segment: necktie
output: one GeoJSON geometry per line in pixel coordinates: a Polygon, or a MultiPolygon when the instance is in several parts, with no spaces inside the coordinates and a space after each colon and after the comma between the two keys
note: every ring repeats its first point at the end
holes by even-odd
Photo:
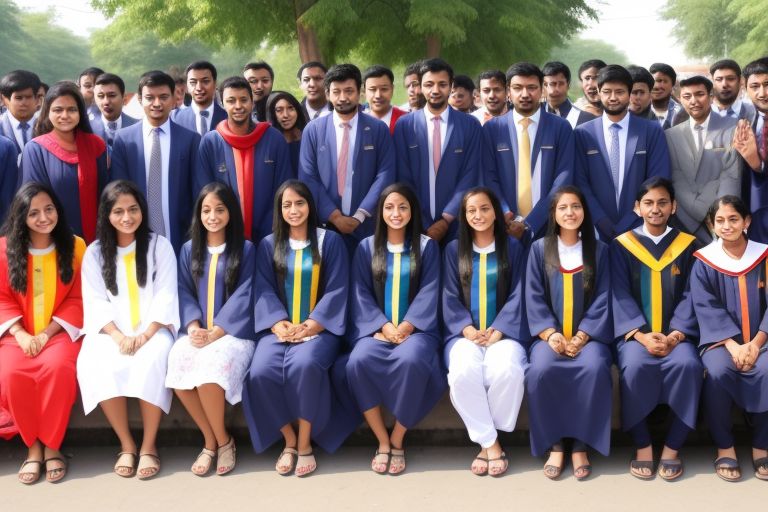
{"type": "Polygon", "coordinates": [[[150,229],[158,235],[165,236],[165,230],[162,205],[163,203],[162,178],[162,160],[160,138],[162,132],[161,128],[154,128],[152,131],[152,140],[147,191],[147,197],[149,213],[149,223],[150,229]]]}
{"type": "Polygon", "coordinates": [[[111,121],[107,123],[108,137],[107,143],[111,147],[117,130],[117,124],[115,121],[111,121]]]}
{"type": "Polygon", "coordinates": [[[432,150],[434,173],[437,174],[439,167],[442,152],[441,131],[440,116],[435,116],[432,118],[433,126],[433,146],[432,150]]]}
{"type": "Polygon", "coordinates": [[[313,120],[318,118],[320,116],[320,112],[319,110],[315,112],[312,118],[313,120]]]}
{"type": "Polygon", "coordinates": [[[703,148],[703,126],[699,124],[695,124],[694,127],[695,132],[696,130],[697,138],[697,149],[700,153],[701,152],[703,148]]]}
{"type": "Polygon", "coordinates": [[[611,173],[615,190],[617,204],[619,199],[620,187],[620,153],[619,132],[621,129],[621,125],[614,123],[610,126],[611,138],[611,146],[609,150],[609,157],[611,168],[611,173]]]}
{"type": "Polygon", "coordinates": [[[207,119],[209,116],[209,112],[206,110],[201,110],[200,112],[199,131],[201,136],[205,135],[208,130],[208,124],[207,119]]]}
{"type": "Polygon", "coordinates": [[[552,108],[550,105],[549,109],[549,113],[555,114],[555,115],[559,116],[561,115],[559,109],[560,108],[552,108]]]}
{"type": "Polygon", "coordinates": [[[22,142],[25,146],[29,139],[28,138],[28,132],[29,124],[25,121],[19,123],[19,129],[21,130],[22,134],[22,142]]]}
{"type": "Polygon", "coordinates": [[[337,161],[337,170],[338,192],[340,197],[343,196],[345,187],[349,152],[349,134],[350,126],[348,122],[342,122],[340,125],[343,131],[341,147],[337,161]]]}
{"type": "Polygon", "coordinates": [[[531,183],[531,150],[530,137],[528,131],[528,127],[532,121],[527,117],[523,117],[518,123],[522,126],[521,134],[518,140],[518,165],[517,174],[518,210],[517,214],[524,216],[528,215],[532,208],[531,183]]]}

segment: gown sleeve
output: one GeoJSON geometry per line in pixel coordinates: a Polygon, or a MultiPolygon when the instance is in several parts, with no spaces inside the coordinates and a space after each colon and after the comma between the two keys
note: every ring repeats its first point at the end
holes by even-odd
{"type": "Polygon", "coordinates": [[[178,263],[178,294],[181,330],[182,333],[186,333],[188,325],[196,320],[202,323],[204,316],[197,296],[197,292],[194,280],[191,271],[191,241],[187,241],[184,245],[181,250],[178,263]]]}
{"type": "Polygon", "coordinates": [[[255,298],[254,315],[254,329],[256,333],[268,330],[278,321],[287,320],[289,316],[285,305],[281,300],[277,290],[277,283],[273,263],[274,244],[272,234],[261,241],[256,252],[256,256],[254,280],[254,294],[255,298]]]}
{"type": "Polygon", "coordinates": [[[443,290],[442,305],[444,332],[446,342],[457,336],[462,336],[462,331],[467,326],[474,324],[470,312],[463,302],[458,267],[458,243],[455,239],[447,245],[444,252],[443,275],[443,290]]]}
{"type": "Polygon", "coordinates": [[[373,254],[371,248],[373,244],[373,238],[371,237],[362,241],[358,246],[353,258],[351,282],[351,306],[352,314],[350,343],[354,344],[361,338],[370,336],[379,331],[386,324],[388,320],[377,301],[373,284],[372,265],[373,254]]]}
{"type": "Polygon", "coordinates": [[[153,294],[149,310],[150,316],[145,323],[156,322],[168,327],[171,333],[175,336],[180,326],[177,275],[177,265],[173,248],[171,244],[165,237],[155,236],[151,242],[147,259],[154,258],[152,268],[154,272],[153,281],[153,294]]]}
{"type": "Polygon", "coordinates": [[[438,312],[440,285],[440,258],[439,249],[435,240],[429,239],[421,254],[421,262],[419,272],[419,289],[409,306],[404,320],[410,322],[418,331],[432,333],[436,335],[439,333],[438,312]]]}
{"type": "Polygon", "coordinates": [[[104,326],[115,320],[114,311],[108,292],[101,274],[102,261],[99,242],[95,242],[86,249],[81,271],[81,280],[84,317],[83,332],[87,335],[95,335],[101,332],[104,326]]]}
{"type": "Polygon", "coordinates": [[[508,245],[508,254],[510,269],[509,293],[504,305],[499,311],[491,327],[502,332],[505,338],[511,338],[522,343],[528,343],[528,327],[524,323],[525,313],[523,299],[523,281],[525,262],[524,252],[521,245],[518,241],[508,237],[506,241],[508,245]]]}
{"type": "Polygon", "coordinates": [[[645,331],[649,329],[646,319],[632,292],[632,268],[629,257],[620,242],[613,240],[610,247],[612,282],[612,295],[614,338],[624,337],[627,333],[635,329],[641,329],[645,331]]]}
{"type": "Polygon", "coordinates": [[[344,335],[346,326],[347,305],[348,301],[349,273],[348,252],[340,235],[327,230],[323,242],[321,278],[322,294],[309,317],[317,322],[330,332],[338,336],[344,335]]]}
{"type": "Polygon", "coordinates": [[[237,287],[218,311],[214,318],[214,325],[218,325],[227,333],[237,338],[250,340],[254,339],[253,320],[252,281],[255,268],[255,250],[253,245],[246,240],[242,251],[237,287]]]}
{"type": "Polygon", "coordinates": [[[695,261],[690,281],[693,304],[701,333],[699,345],[702,346],[726,340],[726,339],[740,336],[741,330],[728,312],[726,306],[722,301],[720,294],[717,272],[700,261],[695,261]]]}
{"type": "Polygon", "coordinates": [[[530,333],[535,336],[548,329],[553,328],[562,333],[562,326],[550,306],[551,300],[547,285],[548,281],[543,254],[543,238],[533,244],[528,257],[525,282],[526,311],[530,333]]]}
{"type": "Polygon", "coordinates": [[[611,285],[610,276],[611,278],[608,250],[607,246],[599,241],[596,248],[596,263],[594,289],[590,303],[579,323],[579,329],[589,335],[591,339],[605,343],[613,343],[613,324],[611,318],[611,299],[610,295],[611,285]]]}
{"type": "Polygon", "coordinates": [[[83,305],[81,279],[81,269],[85,248],[85,241],[81,238],[75,236],[75,241],[73,259],[73,276],[71,282],[64,286],[66,291],[66,295],[58,305],[53,312],[52,318],[64,329],[73,341],[79,338],[83,324],[83,305]]]}

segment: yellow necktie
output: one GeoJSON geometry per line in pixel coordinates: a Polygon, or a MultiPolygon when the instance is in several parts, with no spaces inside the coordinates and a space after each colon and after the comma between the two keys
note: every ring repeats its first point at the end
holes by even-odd
{"type": "Polygon", "coordinates": [[[516,213],[524,217],[528,215],[532,208],[531,185],[531,147],[529,134],[527,129],[530,123],[530,118],[524,117],[519,122],[522,128],[521,135],[518,141],[518,159],[517,180],[518,202],[518,210],[516,213]]]}

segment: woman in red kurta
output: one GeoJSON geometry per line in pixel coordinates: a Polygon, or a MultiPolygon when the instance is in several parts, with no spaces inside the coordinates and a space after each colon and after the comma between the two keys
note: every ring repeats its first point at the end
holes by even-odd
{"type": "Polygon", "coordinates": [[[76,361],[80,348],[79,336],[83,318],[80,279],[80,267],[85,247],[84,241],[73,235],[65,220],[61,206],[52,191],[42,184],[31,182],[21,187],[11,205],[0,242],[0,409],[5,409],[14,426],[4,428],[4,438],[19,434],[29,449],[28,455],[19,472],[19,480],[26,485],[38,481],[44,466],[47,482],[57,482],[66,475],[66,463],[60,449],[76,396],[76,361]]]}

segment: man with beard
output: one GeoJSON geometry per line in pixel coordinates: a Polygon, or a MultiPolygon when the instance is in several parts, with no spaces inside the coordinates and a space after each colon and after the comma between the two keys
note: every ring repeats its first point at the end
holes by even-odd
{"type": "Polygon", "coordinates": [[[507,72],[509,94],[514,110],[485,124],[483,130],[486,146],[484,168],[487,185],[497,192],[504,212],[508,233],[527,244],[545,234],[551,197],[558,188],[571,182],[574,151],[572,129],[566,120],[545,111],[540,105],[544,75],[538,67],[530,63],[522,62],[512,65],[507,72]]]}
{"type": "Polygon", "coordinates": [[[104,140],[107,145],[108,154],[111,154],[112,147],[117,131],[122,128],[135,124],[138,120],[122,113],[125,90],[124,81],[117,75],[106,73],[97,77],[94,86],[94,101],[100,111],[100,115],[89,121],[93,132],[104,140]]]}
{"type": "Polygon", "coordinates": [[[397,181],[405,182],[415,191],[420,203],[423,224],[428,236],[444,244],[455,237],[458,224],[454,221],[459,211],[462,196],[469,189],[479,184],[482,159],[482,129],[477,119],[449,107],[448,101],[453,83],[454,73],[450,65],[441,59],[430,59],[423,62],[420,71],[422,92],[427,101],[425,109],[410,113],[400,118],[395,130],[395,146],[397,154],[397,181]]]}
{"type": "Polygon", "coordinates": [[[597,80],[599,71],[607,65],[604,61],[597,59],[592,59],[582,63],[578,70],[578,74],[584,96],[578,99],[575,103],[576,107],[597,116],[602,115],[602,107],[598,90],[597,80]]]}
{"type": "Polygon", "coordinates": [[[274,76],[274,72],[271,66],[263,60],[246,64],[243,69],[243,75],[250,85],[253,95],[253,110],[252,117],[254,122],[263,121],[267,121],[266,107],[267,101],[273,89],[274,76]]]}
{"type": "Polygon", "coordinates": [[[215,129],[218,124],[227,117],[226,112],[220,107],[215,98],[216,90],[217,72],[214,65],[206,61],[198,61],[190,64],[186,69],[187,88],[192,97],[192,102],[189,109],[176,109],[172,117],[173,121],[189,130],[197,132],[202,137],[209,131],[215,129]]]}
{"type": "Polygon", "coordinates": [[[308,122],[320,117],[330,114],[334,110],[327,98],[326,91],[324,87],[324,79],[328,70],[321,62],[311,61],[301,65],[297,73],[297,78],[299,81],[299,85],[305,96],[301,101],[302,108],[304,109],[305,118],[308,122]]]}
{"type": "Polygon", "coordinates": [[[481,73],[478,78],[482,107],[472,112],[472,116],[478,119],[482,125],[494,118],[503,115],[508,111],[506,77],[504,73],[499,70],[489,70],[481,73]]]}
{"type": "Polygon", "coordinates": [[[404,72],[404,86],[407,93],[408,101],[399,107],[404,111],[409,112],[424,108],[426,101],[425,97],[421,92],[421,83],[419,71],[423,61],[418,61],[409,65],[404,72]]]}
{"type": "Polygon", "coordinates": [[[651,91],[651,108],[662,128],[666,129],[682,121],[680,118],[676,119],[677,114],[683,110],[681,105],[672,98],[672,92],[676,82],[676,73],[672,67],[663,63],[653,63],[649,70],[654,79],[654,85],[651,91]]]}
{"type": "Polygon", "coordinates": [[[633,83],[632,89],[630,95],[630,101],[629,110],[635,115],[649,120],[656,121],[657,119],[651,108],[651,90],[653,89],[655,82],[653,77],[648,70],[643,67],[637,66],[628,66],[627,69],[632,77],[633,83]]]}
{"type": "Polygon", "coordinates": [[[618,234],[633,228],[638,224],[638,217],[633,211],[636,192],[644,181],[653,176],[670,177],[670,157],[665,137],[658,123],[629,114],[628,108],[633,81],[629,72],[621,66],[609,65],[601,70],[598,77],[598,90],[604,112],[601,117],[577,127],[575,131],[575,183],[586,196],[594,222],[601,240],[608,242],[618,234]]]}
{"type": "Polygon", "coordinates": [[[333,228],[343,235],[348,249],[352,253],[360,240],[373,234],[374,224],[372,217],[382,190],[395,180],[395,154],[389,129],[383,122],[371,116],[359,113],[359,102],[362,79],[360,70],[352,64],[339,64],[330,68],[325,76],[324,82],[326,94],[333,106],[333,114],[319,118],[308,124],[303,133],[299,161],[299,179],[308,185],[316,202],[319,220],[333,228]]]}
{"type": "Polygon", "coordinates": [[[394,75],[392,71],[384,66],[375,65],[368,68],[363,75],[363,83],[368,107],[365,112],[382,121],[388,126],[391,134],[394,134],[394,130],[397,120],[401,117],[406,114],[406,112],[392,105],[391,101],[394,91],[394,75]]]}
{"type": "Polygon", "coordinates": [[[756,113],[753,105],[747,102],[742,101],[739,97],[741,86],[741,76],[742,72],[740,66],[735,61],[728,59],[723,59],[713,64],[710,68],[710,74],[712,78],[714,89],[714,101],[712,105],[712,111],[717,114],[735,119],[746,119],[752,124],[756,113]]]}

